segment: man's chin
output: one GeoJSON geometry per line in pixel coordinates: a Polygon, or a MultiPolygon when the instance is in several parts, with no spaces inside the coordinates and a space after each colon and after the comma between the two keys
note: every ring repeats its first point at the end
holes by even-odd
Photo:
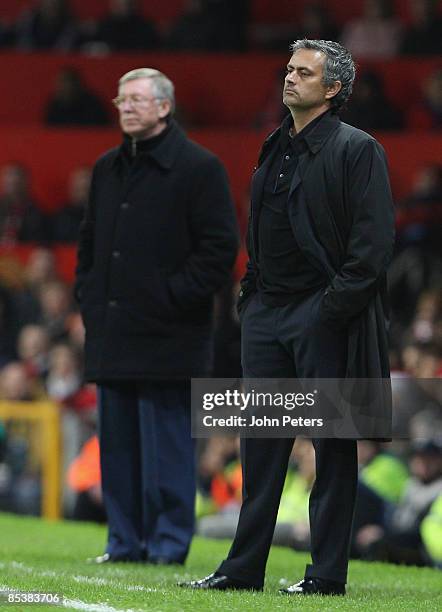
{"type": "Polygon", "coordinates": [[[123,133],[132,138],[139,138],[143,135],[143,131],[139,129],[127,127],[123,127],[123,133]]]}

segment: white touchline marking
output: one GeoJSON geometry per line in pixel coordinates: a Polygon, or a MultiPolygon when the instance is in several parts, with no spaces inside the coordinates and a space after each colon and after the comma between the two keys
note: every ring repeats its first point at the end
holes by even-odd
{"type": "MultiPolygon", "coordinates": [[[[127,609],[118,609],[106,604],[98,603],[90,603],[75,599],[70,599],[64,598],[59,602],[48,601],[44,604],[56,607],[62,607],[76,610],[80,610],[84,612],[143,612],[143,610],[127,609]]],[[[0,584],[0,593],[22,594],[26,593],[23,590],[9,587],[3,584],[0,584]]]]}
{"type": "Polygon", "coordinates": [[[126,609],[122,610],[103,604],[87,603],[80,600],[74,599],[63,599],[63,607],[69,608],[77,610],[81,610],[85,612],[143,612],[142,610],[126,609]]]}
{"type": "Polygon", "coordinates": [[[112,586],[128,592],[139,591],[150,593],[159,591],[158,589],[136,584],[127,584],[117,581],[104,578],[82,575],[73,575],[63,572],[55,572],[51,570],[38,570],[30,566],[27,566],[21,562],[13,561],[9,563],[0,562],[0,568],[4,569],[8,567],[20,571],[24,573],[42,577],[57,578],[61,576],[64,578],[71,579],[78,583],[93,584],[99,586],[112,586]]]}
{"type": "MultiPolygon", "coordinates": [[[[88,612],[145,612],[141,609],[118,609],[103,603],[93,603],[87,602],[77,599],[72,599],[64,598],[59,602],[48,601],[44,604],[56,607],[61,607],[88,612]]],[[[9,593],[16,594],[25,594],[26,592],[20,589],[9,587],[3,584],[0,584],[0,594],[4,593],[5,594],[9,593]]]]}

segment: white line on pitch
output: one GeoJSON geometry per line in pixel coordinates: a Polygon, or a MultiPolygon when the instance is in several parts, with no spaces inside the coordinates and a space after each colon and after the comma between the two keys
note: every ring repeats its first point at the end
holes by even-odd
{"type": "Polygon", "coordinates": [[[8,566],[13,569],[29,575],[36,575],[41,577],[58,578],[62,575],[66,578],[71,579],[78,583],[85,583],[100,586],[110,586],[115,587],[127,592],[140,591],[149,593],[158,591],[158,589],[136,584],[124,584],[120,581],[110,580],[105,578],[82,575],[73,575],[61,572],[55,572],[51,570],[38,570],[32,567],[26,565],[21,562],[13,561],[9,563],[0,562],[0,568],[7,568],[8,566]]]}

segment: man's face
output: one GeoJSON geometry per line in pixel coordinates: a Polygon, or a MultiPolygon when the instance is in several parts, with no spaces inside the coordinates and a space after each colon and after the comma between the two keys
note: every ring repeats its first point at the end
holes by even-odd
{"type": "Polygon", "coordinates": [[[287,74],[284,81],[283,98],[283,102],[290,110],[294,109],[305,110],[322,107],[331,97],[328,92],[328,88],[323,84],[323,69],[325,60],[325,56],[322,52],[309,49],[299,49],[292,56],[287,66],[287,74]]]}
{"type": "Polygon", "coordinates": [[[118,106],[120,126],[123,132],[138,139],[148,138],[155,135],[159,134],[165,126],[165,118],[168,114],[170,110],[170,102],[166,100],[158,100],[154,94],[150,78],[141,78],[129,81],[120,86],[118,97],[119,101],[118,106]]]}

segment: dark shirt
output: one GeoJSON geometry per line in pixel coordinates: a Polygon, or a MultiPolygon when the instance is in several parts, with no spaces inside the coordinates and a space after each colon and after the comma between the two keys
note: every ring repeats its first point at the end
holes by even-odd
{"type": "Polygon", "coordinates": [[[258,250],[259,266],[258,289],[261,294],[263,303],[270,306],[281,306],[297,301],[313,291],[326,284],[326,279],[307,259],[299,247],[295,238],[288,214],[288,197],[291,183],[294,176],[300,155],[307,151],[305,136],[320,122],[326,112],[311,122],[298,134],[291,138],[289,130],[292,124],[290,116],[282,123],[279,146],[274,156],[265,181],[258,223],[258,250]]]}

